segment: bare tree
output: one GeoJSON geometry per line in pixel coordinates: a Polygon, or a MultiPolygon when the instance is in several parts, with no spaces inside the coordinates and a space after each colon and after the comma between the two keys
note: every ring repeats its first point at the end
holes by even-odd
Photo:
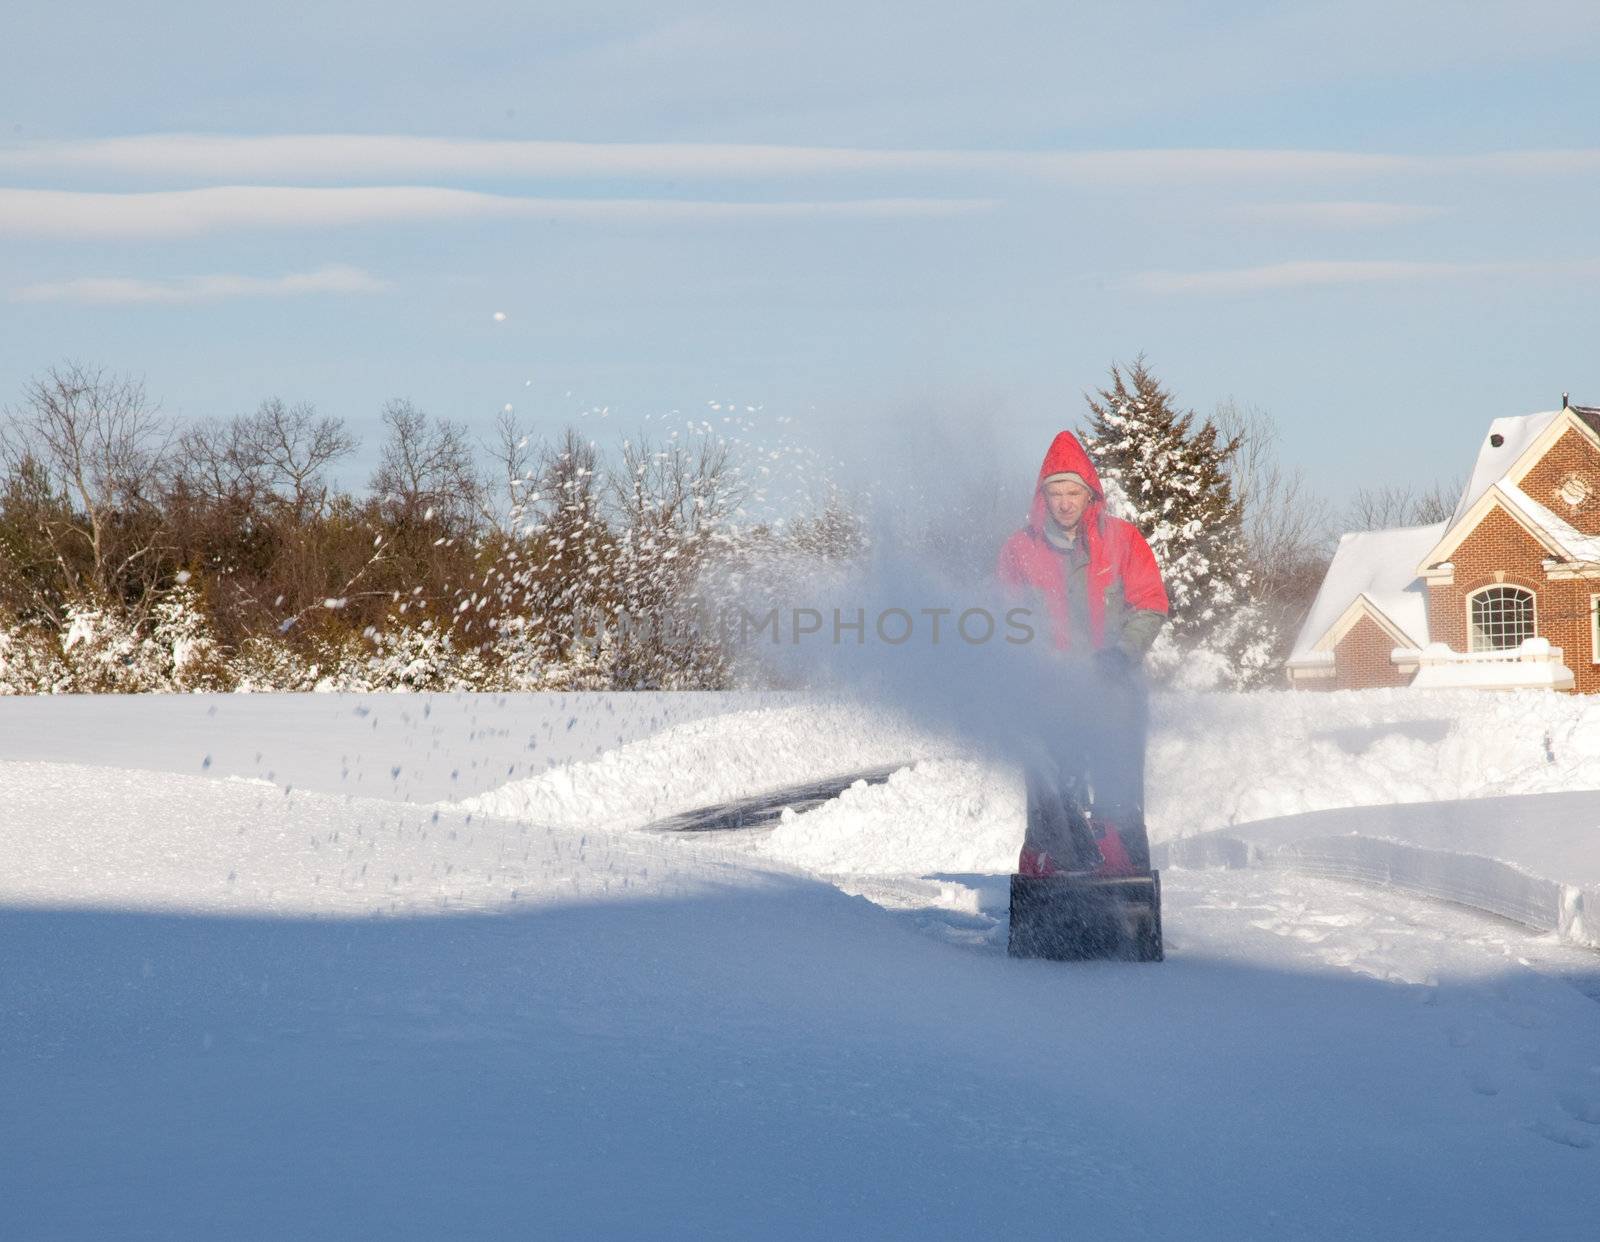
{"type": "Polygon", "coordinates": [[[482,446],[492,465],[493,483],[483,489],[483,517],[507,533],[515,531],[527,510],[536,485],[535,466],[539,450],[534,443],[531,429],[524,428],[508,406],[496,418],[494,439],[482,446]]]}
{"type": "Polygon", "coordinates": [[[195,495],[213,501],[235,501],[252,508],[267,498],[290,509],[299,521],[325,511],[331,482],[326,473],[329,466],[354,452],[356,441],[339,418],[319,417],[309,402],[288,406],[276,397],[263,402],[255,412],[222,422],[202,422],[187,428],[179,438],[180,481],[195,495]]]}
{"type": "Polygon", "coordinates": [[[599,564],[600,548],[609,541],[609,532],[601,509],[599,456],[595,444],[569,426],[557,443],[542,450],[537,473],[537,487],[528,499],[529,533],[535,536],[543,553],[540,568],[554,570],[554,579],[569,582],[580,575],[594,577],[599,564]]]}
{"type": "Polygon", "coordinates": [[[732,467],[729,443],[706,433],[687,443],[678,439],[662,447],[645,440],[624,442],[620,464],[608,479],[608,491],[624,529],[644,538],[660,535],[685,541],[717,528],[743,500],[743,488],[732,467]]]}
{"type": "Polygon", "coordinates": [[[70,597],[94,592],[138,598],[159,573],[159,554],[165,545],[161,495],[171,459],[172,429],[147,398],[141,380],[73,362],[52,368],[26,386],[21,407],[9,410],[0,432],[0,455],[11,477],[29,479],[32,496],[39,501],[32,515],[41,542],[56,566],[61,592],[70,597]]]}
{"type": "Polygon", "coordinates": [[[431,521],[455,534],[466,534],[480,512],[482,485],[477,472],[472,445],[463,427],[445,419],[433,420],[407,400],[392,400],[383,409],[382,420],[388,430],[378,466],[369,483],[389,521],[414,526],[431,521]]]}
{"type": "Polygon", "coordinates": [[[1292,621],[1293,614],[1309,605],[1328,563],[1334,536],[1331,511],[1326,501],[1312,491],[1301,468],[1284,466],[1279,455],[1280,434],[1276,423],[1266,411],[1229,400],[1218,406],[1214,419],[1222,437],[1237,444],[1229,465],[1234,494],[1243,508],[1243,528],[1255,599],[1270,613],[1292,621]]]}
{"type": "Polygon", "coordinates": [[[1452,482],[1436,482],[1420,493],[1408,485],[1387,484],[1356,490],[1341,517],[1344,530],[1364,531],[1398,527],[1426,525],[1445,520],[1452,515],[1463,484],[1459,480],[1452,482]]]}
{"type": "Polygon", "coordinates": [[[260,472],[264,484],[301,519],[325,509],[330,481],[326,472],[330,466],[352,454],[357,443],[340,418],[317,415],[314,405],[303,402],[288,407],[279,397],[265,400],[254,414],[240,421],[239,436],[243,447],[260,472]]]}
{"type": "Polygon", "coordinates": [[[196,423],[184,429],[177,439],[177,467],[173,484],[189,498],[214,504],[229,504],[252,508],[263,484],[242,436],[242,420],[237,418],[226,422],[211,420],[196,423]]]}
{"type": "Polygon", "coordinates": [[[1437,480],[1418,496],[1411,512],[1411,525],[1427,525],[1446,520],[1453,515],[1457,503],[1465,487],[1465,479],[1459,476],[1452,480],[1437,480]]]}

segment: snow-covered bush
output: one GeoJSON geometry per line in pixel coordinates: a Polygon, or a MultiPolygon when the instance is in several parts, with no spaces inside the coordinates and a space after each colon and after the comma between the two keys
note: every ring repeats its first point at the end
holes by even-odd
{"type": "Polygon", "coordinates": [[[66,676],[61,688],[83,693],[141,693],[223,689],[226,682],[220,654],[194,590],[183,581],[155,599],[147,622],[130,615],[126,608],[93,597],[68,604],[67,623],[59,641],[66,676]]]}
{"type": "Polygon", "coordinates": [[[124,610],[97,599],[72,601],[66,608],[66,625],[60,637],[60,648],[66,673],[65,688],[77,693],[137,693],[162,689],[163,669],[156,645],[141,633],[137,624],[124,610]]]}
{"type": "Polygon", "coordinates": [[[226,678],[231,689],[241,693],[270,692],[308,692],[314,690],[323,674],[322,653],[314,649],[310,652],[296,650],[274,634],[247,636],[227,664],[226,678]]]}
{"type": "Polygon", "coordinates": [[[450,628],[429,619],[413,625],[404,625],[392,620],[390,627],[369,634],[373,650],[365,662],[369,689],[387,691],[467,691],[481,688],[487,679],[483,657],[475,648],[458,646],[450,628]]]}
{"type": "Polygon", "coordinates": [[[0,619],[0,695],[23,695],[53,693],[60,687],[67,673],[61,662],[58,648],[48,635],[36,627],[9,625],[0,619]]]}
{"type": "Polygon", "coordinates": [[[556,691],[583,691],[615,688],[617,679],[616,652],[609,632],[602,632],[596,642],[582,641],[571,644],[564,658],[546,664],[541,672],[537,689],[556,691]]]}

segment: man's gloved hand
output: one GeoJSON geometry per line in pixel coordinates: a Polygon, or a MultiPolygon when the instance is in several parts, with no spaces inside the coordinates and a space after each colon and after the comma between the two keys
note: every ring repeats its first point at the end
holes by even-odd
{"type": "Polygon", "coordinates": [[[1094,660],[1097,672],[1106,682],[1123,682],[1131,679],[1134,670],[1133,659],[1121,646],[1109,646],[1094,651],[1094,660]]]}

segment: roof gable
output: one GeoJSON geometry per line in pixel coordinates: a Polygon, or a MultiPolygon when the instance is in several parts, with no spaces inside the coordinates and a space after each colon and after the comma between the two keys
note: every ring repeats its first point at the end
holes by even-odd
{"type": "Polygon", "coordinates": [[[1399,624],[1385,614],[1369,595],[1364,593],[1356,597],[1339,618],[1309,649],[1315,651],[1333,651],[1350,633],[1363,617],[1371,619],[1399,647],[1419,647],[1425,644],[1427,635],[1415,636],[1406,633],[1399,624]]]}
{"type": "Polygon", "coordinates": [[[1481,447],[1473,471],[1450,520],[1451,528],[1462,521],[1492,486],[1504,480],[1519,484],[1569,429],[1575,431],[1600,449],[1600,412],[1589,408],[1568,406],[1560,410],[1493,420],[1481,447]]]}
{"type": "Polygon", "coordinates": [[[1588,441],[1593,448],[1600,450],[1600,418],[1584,407],[1569,407],[1563,409],[1526,448],[1502,478],[1519,485],[1536,468],[1547,453],[1558,445],[1569,432],[1588,441]]]}
{"type": "Polygon", "coordinates": [[[1523,512],[1539,529],[1549,536],[1565,560],[1572,562],[1589,563],[1600,562],[1600,537],[1583,533],[1512,483],[1501,483],[1496,489],[1523,512]]]}
{"type": "Polygon", "coordinates": [[[1424,646],[1428,640],[1426,588],[1418,577],[1418,559],[1445,534],[1445,522],[1426,526],[1348,533],[1342,536],[1319,591],[1293,646],[1295,657],[1326,648],[1321,644],[1345,622],[1353,623],[1351,609],[1364,599],[1366,610],[1376,614],[1383,626],[1397,635],[1397,645],[1424,646]]]}
{"type": "MultiPolygon", "coordinates": [[[[1567,525],[1512,484],[1501,482],[1492,485],[1460,519],[1452,523],[1416,566],[1418,574],[1425,573],[1430,567],[1447,561],[1464,542],[1473,535],[1486,517],[1497,508],[1506,513],[1555,559],[1576,560],[1558,539],[1553,526],[1567,525]]],[[[1588,538],[1567,527],[1567,531],[1581,539],[1588,538]]]]}

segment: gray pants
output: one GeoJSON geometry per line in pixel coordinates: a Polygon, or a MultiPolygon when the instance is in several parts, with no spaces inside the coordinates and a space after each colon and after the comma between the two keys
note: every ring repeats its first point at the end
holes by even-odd
{"type": "Polygon", "coordinates": [[[1076,868],[1096,865],[1099,848],[1092,843],[1095,831],[1107,825],[1115,826],[1131,859],[1140,869],[1149,869],[1149,847],[1144,821],[1144,778],[1148,717],[1148,691],[1138,673],[1125,677],[1088,676],[1069,699],[1074,709],[1048,712],[1048,734],[1038,752],[1025,764],[1028,810],[1025,847],[1076,868]]]}

